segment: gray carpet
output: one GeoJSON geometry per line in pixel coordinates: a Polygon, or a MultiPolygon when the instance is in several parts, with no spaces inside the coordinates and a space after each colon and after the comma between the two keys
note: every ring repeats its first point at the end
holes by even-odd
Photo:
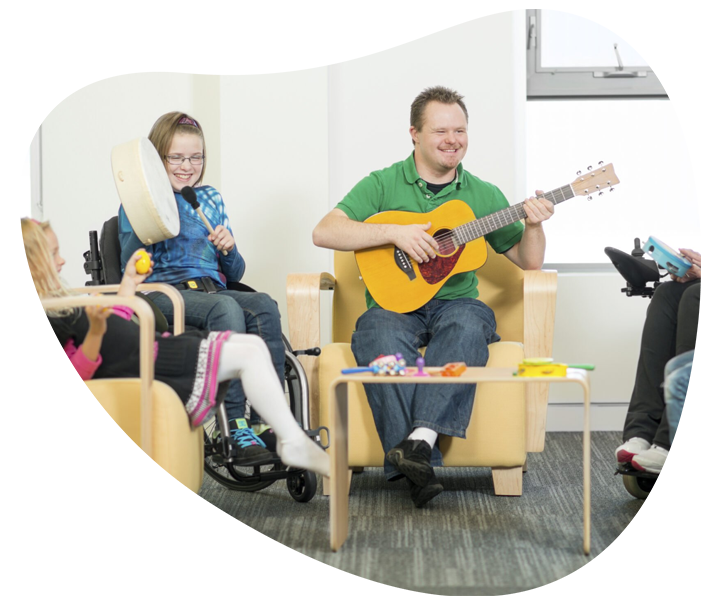
{"type": "Polygon", "coordinates": [[[283,480],[262,491],[251,493],[229,491],[206,476],[200,495],[223,511],[286,546],[339,569],[384,584],[427,593],[447,595],[499,595],[524,591],[550,583],[580,568],[610,545],[636,514],[643,502],[627,494],[619,475],[614,475],[614,449],[621,443],[620,432],[596,432],[592,434],[592,546],[589,558],[582,553],[582,445],[581,433],[548,433],[544,453],[530,455],[529,470],[524,476],[522,498],[495,497],[489,468],[445,468],[436,470],[445,491],[420,511],[412,505],[405,481],[387,484],[380,469],[368,469],[353,478],[350,499],[350,529],[347,541],[337,554],[329,549],[329,499],[319,493],[307,504],[293,501],[283,480]]]}

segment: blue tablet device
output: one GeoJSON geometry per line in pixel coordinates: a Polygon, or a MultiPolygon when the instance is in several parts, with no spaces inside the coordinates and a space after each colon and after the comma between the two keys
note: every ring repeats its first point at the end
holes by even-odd
{"type": "Polygon", "coordinates": [[[660,268],[666,269],[669,273],[678,277],[683,277],[692,265],[692,263],[673,249],[658,239],[650,236],[643,247],[643,251],[652,257],[658,264],[660,268]]]}

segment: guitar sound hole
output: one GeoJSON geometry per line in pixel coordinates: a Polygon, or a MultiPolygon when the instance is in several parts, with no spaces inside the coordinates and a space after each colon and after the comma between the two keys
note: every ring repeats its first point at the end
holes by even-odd
{"type": "Polygon", "coordinates": [[[439,246],[438,255],[446,257],[454,254],[457,248],[453,239],[452,231],[448,229],[440,229],[434,233],[433,237],[437,241],[439,246]]]}

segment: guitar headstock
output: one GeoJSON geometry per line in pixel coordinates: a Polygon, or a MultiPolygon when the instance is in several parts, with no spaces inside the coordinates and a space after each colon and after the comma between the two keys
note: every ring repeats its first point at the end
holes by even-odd
{"type": "Polygon", "coordinates": [[[588,172],[583,174],[579,171],[577,172],[578,178],[570,184],[576,196],[586,196],[591,200],[591,194],[598,192],[598,195],[603,195],[602,189],[610,188],[609,191],[613,191],[613,186],[619,183],[612,164],[604,165],[601,161],[597,169],[592,170],[592,167],[588,167],[588,172]]]}

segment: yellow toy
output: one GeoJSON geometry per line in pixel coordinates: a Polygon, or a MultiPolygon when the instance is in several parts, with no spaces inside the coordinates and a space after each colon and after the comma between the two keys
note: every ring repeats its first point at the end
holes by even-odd
{"type": "Polygon", "coordinates": [[[525,360],[518,365],[517,376],[524,377],[563,377],[567,376],[567,368],[576,368],[588,370],[594,370],[594,365],[571,365],[553,362],[553,358],[531,358],[525,360]]]}
{"type": "Polygon", "coordinates": [[[144,274],[148,272],[150,268],[151,264],[150,258],[147,252],[141,249],[139,252],[140,256],[135,263],[135,267],[138,274],[144,274]]]}

